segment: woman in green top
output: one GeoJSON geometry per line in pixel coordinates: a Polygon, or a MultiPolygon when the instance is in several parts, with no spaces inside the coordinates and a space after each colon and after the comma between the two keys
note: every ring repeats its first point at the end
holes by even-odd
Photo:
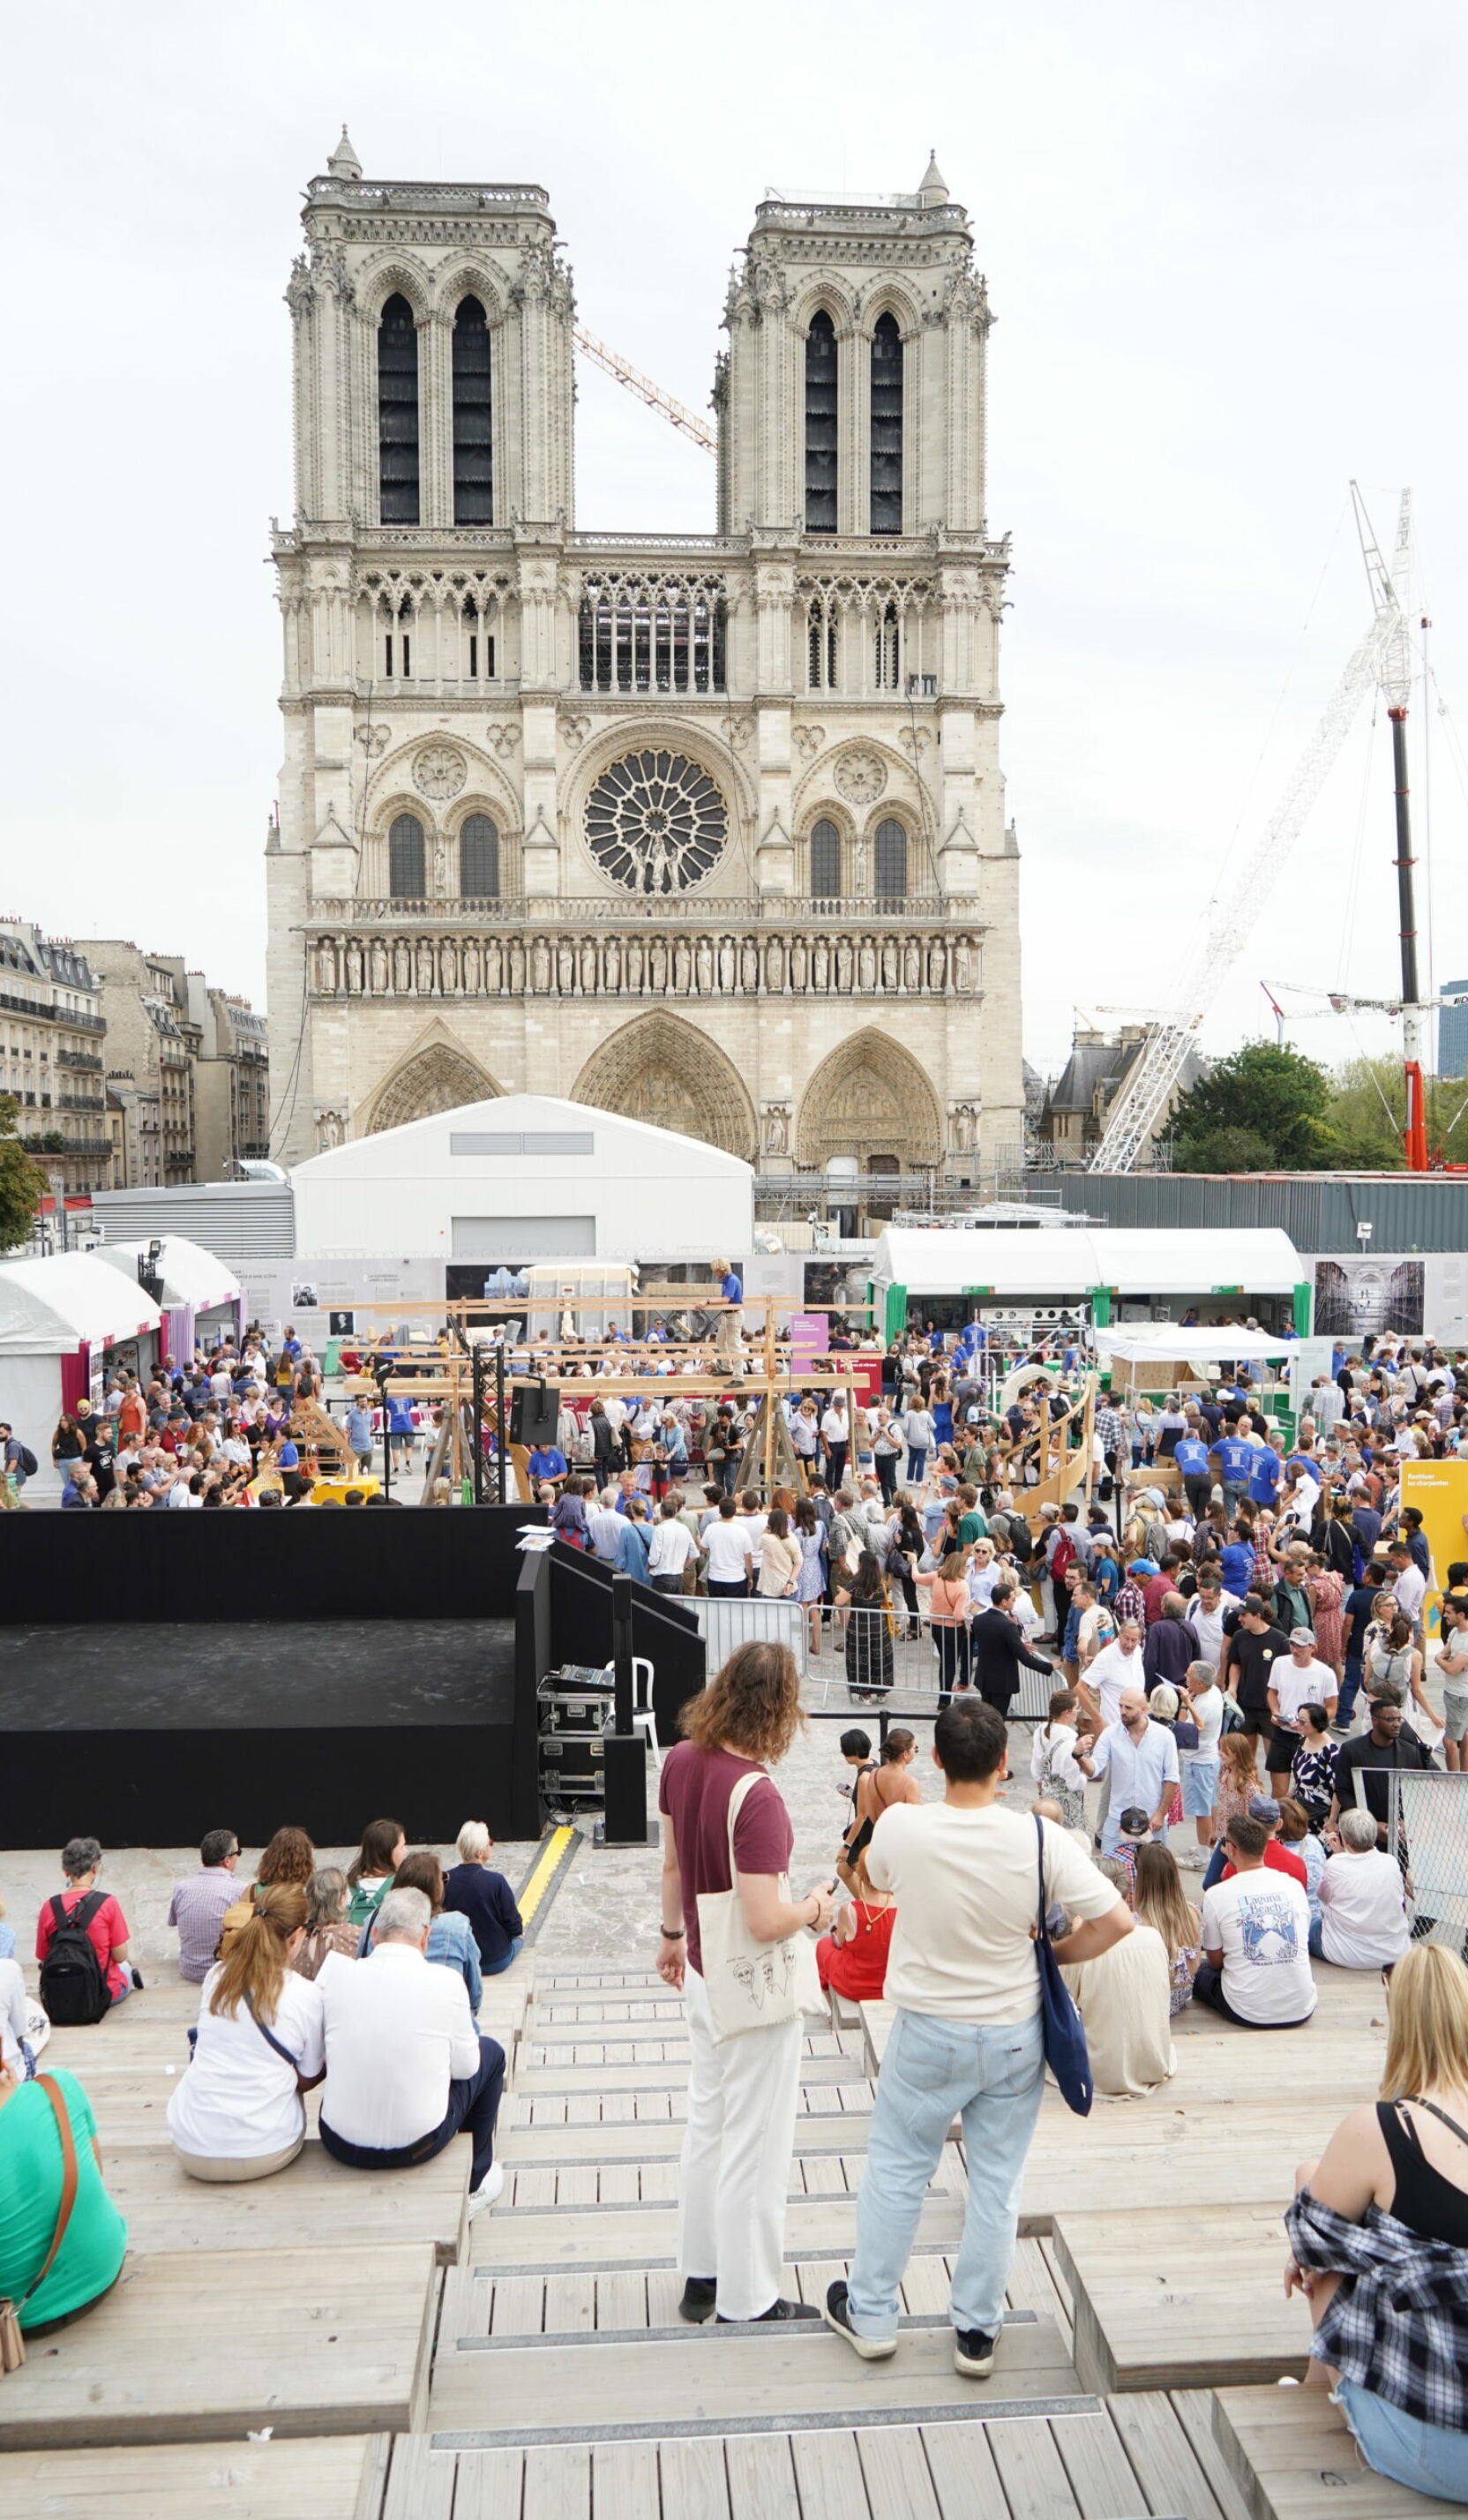
{"type": "Polygon", "coordinates": [[[361,1850],[346,1876],[352,1894],[345,1920],[358,1929],[371,1921],[387,1891],[391,1888],[396,1868],[408,1849],[402,1824],[388,1818],[370,1822],[364,1832],[361,1850]]]}
{"type": "Polygon", "coordinates": [[[8,2069],[0,2069],[0,2296],[20,2303],[44,2264],[54,2238],[63,2198],[65,2153],[56,2109],[45,2084],[53,2084],[67,2112],[76,2156],[78,2189],[55,2264],[20,2311],[21,2329],[28,2334],[75,2315],[106,2294],[120,2273],[126,2247],[126,2224],[105,2189],[91,2106],[83,2088],[69,2072],[59,2067],[42,2079],[18,2082],[8,2069]]]}

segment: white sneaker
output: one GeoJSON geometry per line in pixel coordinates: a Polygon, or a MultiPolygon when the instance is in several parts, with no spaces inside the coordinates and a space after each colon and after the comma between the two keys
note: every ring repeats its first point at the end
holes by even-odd
{"type": "Polygon", "coordinates": [[[471,2190],[468,2199],[468,2213],[470,2220],[481,2210],[495,2203],[503,2192],[506,2181],[506,2175],[502,2162],[495,2160],[478,2186],[471,2190]]]}

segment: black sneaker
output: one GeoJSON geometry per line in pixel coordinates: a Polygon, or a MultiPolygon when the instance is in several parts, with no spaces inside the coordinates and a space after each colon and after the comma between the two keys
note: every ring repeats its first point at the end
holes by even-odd
{"type": "Polygon", "coordinates": [[[823,2315],[816,2306],[793,2301],[780,2297],[765,2313],[750,2320],[732,2320],[719,2314],[715,2323],[724,2324],[745,2324],[817,2319],[823,2315]]]}
{"type": "Polygon", "coordinates": [[[887,2359],[896,2352],[897,2338],[878,2340],[863,2337],[852,2327],[848,2305],[848,2284],[837,2280],[829,2285],[823,2316],[826,2324],[851,2347],[862,2360],[872,2361],[887,2359]]]}
{"type": "Polygon", "coordinates": [[[679,2317],[690,2323],[705,2323],[715,2311],[717,2286],[716,2278],[690,2278],[686,2282],[679,2308],[679,2317]]]}
{"type": "Polygon", "coordinates": [[[955,2330],[955,2368],[961,2375],[976,2378],[987,2378],[993,2370],[997,2339],[980,2331],[964,2331],[955,2330]]]}

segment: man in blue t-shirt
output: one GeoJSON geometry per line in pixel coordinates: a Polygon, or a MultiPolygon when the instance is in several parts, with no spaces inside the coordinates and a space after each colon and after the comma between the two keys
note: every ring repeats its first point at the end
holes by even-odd
{"type": "Polygon", "coordinates": [[[1196,1428],[1191,1426],[1178,1439],[1174,1457],[1181,1477],[1189,1508],[1196,1519],[1205,1515],[1212,1499],[1214,1479],[1210,1466],[1209,1450],[1196,1428]]]}
{"type": "Polygon", "coordinates": [[[1221,1482],[1224,1506],[1231,1514],[1244,1494],[1248,1483],[1253,1458],[1253,1447],[1235,1433],[1224,1437],[1211,1448],[1211,1459],[1216,1465],[1221,1482]]]}
{"type": "Polygon", "coordinates": [[[722,1363],[742,1368],[741,1329],[742,1282],[730,1259],[723,1258],[713,1261],[713,1272],[718,1281],[721,1303],[732,1308],[717,1315],[716,1353],[722,1363]]]}
{"type": "Polygon", "coordinates": [[[568,1462],[556,1446],[553,1445],[533,1449],[529,1454],[528,1464],[529,1475],[533,1481],[552,1481],[557,1484],[568,1474],[568,1462]]]}
{"type": "Polygon", "coordinates": [[[1282,1439],[1257,1441],[1252,1447],[1248,1491],[1251,1501],[1263,1507],[1272,1508],[1277,1497],[1282,1475],[1282,1439]]]}

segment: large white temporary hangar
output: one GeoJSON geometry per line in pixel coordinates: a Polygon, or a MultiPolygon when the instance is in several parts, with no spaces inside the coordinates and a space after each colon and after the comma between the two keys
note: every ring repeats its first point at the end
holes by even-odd
{"type": "Polygon", "coordinates": [[[997,1226],[977,1229],[886,1229],[877,1241],[872,1270],[877,1318],[889,1339],[927,1305],[946,1325],[953,1314],[984,1320],[1005,1308],[1086,1306],[1094,1323],[1172,1319],[1193,1309],[1207,1322],[1267,1311],[1270,1328],[1285,1320],[1303,1333],[1310,1329],[1310,1273],[1282,1229],[1134,1229],[997,1226]]]}
{"type": "Polygon", "coordinates": [[[155,1360],[156,1335],[163,1320],[159,1307],[133,1278],[90,1254],[72,1253],[0,1264],[0,1414],[35,1455],[43,1475],[36,1495],[56,1486],[50,1456],[51,1441],[61,1415],[86,1400],[99,1405],[107,1372],[118,1364],[145,1371],[155,1360]]]}
{"type": "Polygon", "coordinates": [[[753,1236],[753,1172],[747,1163],[700,1141],[575,1102],[526,1094],[487,1100],[357,1139],[306,1161],[292,1171],[297,1264],[304,1275],[314,1256],[400,1255],[451,1263],[519,1267],[538,1259],[658,1256],[707,1259],[749,1252],[753,1236]]]}

